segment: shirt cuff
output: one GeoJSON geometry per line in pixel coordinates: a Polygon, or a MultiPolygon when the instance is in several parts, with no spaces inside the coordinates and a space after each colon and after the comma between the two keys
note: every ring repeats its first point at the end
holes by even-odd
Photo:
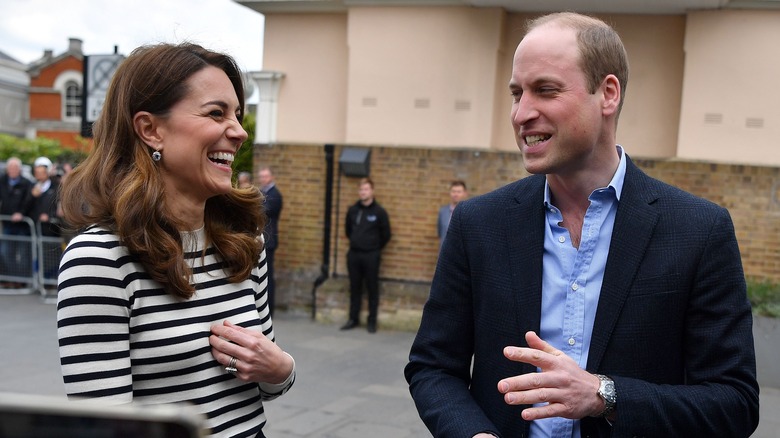
{"type": "Polygon", "coordinates": [[[293,366],[291,371],[288,377],[281,383],[277,384],[273,384],[265,382],[259,382],[258,385],[263,392],[270,394],[274,394],[278,393],[282,391],[289,386],[294,379],[296,371],[295,361],[293,357],[288,353],[284,352],[293,362],[293,366]]]}

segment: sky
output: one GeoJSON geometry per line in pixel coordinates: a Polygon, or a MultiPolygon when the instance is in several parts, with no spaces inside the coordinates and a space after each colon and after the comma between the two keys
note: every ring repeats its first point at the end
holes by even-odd
{"type": "Polygon", "coordinates": [[[41,58],[45,49],[52,49],[54,57],[68,50],[69,38],[82,39],[82,50],[85,55],[113,54],[115,45],[119,54],[127,55],[135,48],[141,45],[161,42],[178,43],[186,41],[198,43],[209,49],[225,52],[233,56],[243,71],[262,70],[262,55],[264,19],[263,15],[231,0],[0,0],[0,51],[25,64],[41,58]]]}

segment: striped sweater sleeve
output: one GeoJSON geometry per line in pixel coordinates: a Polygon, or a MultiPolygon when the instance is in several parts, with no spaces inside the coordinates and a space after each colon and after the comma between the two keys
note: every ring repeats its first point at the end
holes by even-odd
{"type": "Polygon", "coordinates": [[[86,397],[102,399],[111,404],[132,402],[132,380],[129,347],[129,330],[130,304],[122,269],[129,256],[122,253],[119,242],[111,233],[93,232],[73,239],[64,253],[61,261],[57,310],[59,343],[62,372],[67,393],[70,398],[86,397]]]}

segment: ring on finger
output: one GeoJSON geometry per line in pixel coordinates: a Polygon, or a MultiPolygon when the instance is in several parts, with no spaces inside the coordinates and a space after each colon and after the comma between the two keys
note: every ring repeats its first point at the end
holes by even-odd
{"type": "Polygon", "coordinates": [[[236,366],[237,362],[237,358],[232,356],[227,367],[225,367],[225,371],[230,374],[235,375],[238,370],[237,370],[236,366]]]}

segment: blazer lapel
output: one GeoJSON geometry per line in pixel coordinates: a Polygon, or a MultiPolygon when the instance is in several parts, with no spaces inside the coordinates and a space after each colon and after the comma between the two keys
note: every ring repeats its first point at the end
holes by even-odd
{"type": "Polygon", "coordinates": [[[543,203],[544,183],[544,175],[531,178],[530,184],[519,187],[508,210],[508,219],[504,226],[504,235],[510,262],[512,287],[515,292],[519,331],[518,336],[522,344],[525,345],[524,333],[530,330],[539,332],[541,321],[542,268],[544,236],[544,207],[543,203]]]}
{"type": "Polygon", "coordinates": [[[658,195],[650,184],[650,178],[638,169],[627,156],[627,164],[623,190],[616,215],[614,227],[594,324],[587,369],[594,372],[598,369],[617,321],[654,230],[659,218],[659,214],[652,204],[658,199],[658,195]]]}

